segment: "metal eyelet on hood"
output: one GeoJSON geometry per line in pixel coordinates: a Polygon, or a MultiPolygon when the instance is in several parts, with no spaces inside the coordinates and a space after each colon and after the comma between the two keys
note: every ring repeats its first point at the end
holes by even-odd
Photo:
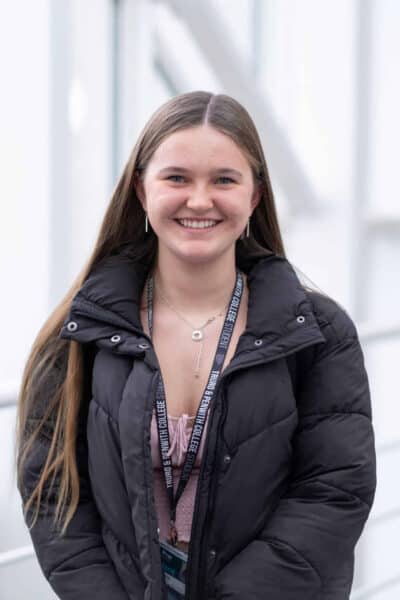
{"type": "Polygon", "coordinates": [[[229,454],[225,454],[223,458],[223,462],[228,465],[229,463],[230,465],[231,460],[231,456],[229,454]]]}
{"type": "Polygon", "coordinates": [[[305,317],[302,315],[298,315],[296,319],[298,323],[304,323],[305,321],[305,317]]]}
{"type": "Polygon", "coordinates": [[[120,341],[121,340],[121,336],[117,334],[113,335],[110,339],[110,340],[112,343],[116,343],[120,341]]]}
{"type": "Polygon", "coordinates": [[[254,341],[254,345],[257,346],[261,346],[263,342],[263,340],[261,339],[257,339],[254,341]]]}
{"type": "Polygon", "coordinates": [[[67,325],[67,330],[73,332],[71,331],[75,331],[78,327],[78,324],[74,321],[70,321],[67,325]]]}

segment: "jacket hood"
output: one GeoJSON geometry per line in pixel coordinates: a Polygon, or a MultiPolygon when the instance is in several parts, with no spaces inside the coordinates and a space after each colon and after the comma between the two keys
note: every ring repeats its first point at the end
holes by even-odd
{"type": "MultiPolygon", "coordinates": [[[[139,345],[150,341],[143,329],[140,318],[140,303],[143,289],[150,268],[149,264],[130,257],[129,251],[124,250],[105,258],[94,267],[72,300],[70,310],[59,336],[66,339],[73,339],[85,343],[92,341],[104,340],[103,346],[118,348],[117,353],[135,353],[131,344],[136,343],[136,353],[139,345]],[[110,341],[110,336],[114,338],[114,342],[110,341]]],[[[273,345],[283,353],[296,350],[305,345],[326,341],[315,316],[312,304],[307,293],[289,261],[285,258],[272,253],[265,256],[248,256],[241,259],[237,257],[237,267],[246,273],[249,293],[246,329],[240,338],[237,351],[246,351],[253,348],[255,340],[259,346],[273,345]]]]}

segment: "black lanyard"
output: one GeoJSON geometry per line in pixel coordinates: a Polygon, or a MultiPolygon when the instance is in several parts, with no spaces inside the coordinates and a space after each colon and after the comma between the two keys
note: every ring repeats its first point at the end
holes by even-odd
{"type": "MultiPolygon", "coordinates": [[[[186,456],[183,466],[175,497],[174,492],[171,457],[167,455],[170,447],[167,410],[164,386],[161,373],[159,377],[155,402],[161,461],[163,466],[164,477],[170,504],[170,543],[176,547],[177,541],[177,532],[175,524],[176,514],[176,507],[188,481],[198,452],[204,428],[208,408],[213,396],[217,381],[223,365],[237,316],[243,289],[243,278],[241,272],[236,268],[236,280],[229,306],[221,333],[207,384],[197,411],[186,456]]],[[[153,275],[148,280],[147,292],[149,333],[152,338],[153,304],[153,275]]]]}

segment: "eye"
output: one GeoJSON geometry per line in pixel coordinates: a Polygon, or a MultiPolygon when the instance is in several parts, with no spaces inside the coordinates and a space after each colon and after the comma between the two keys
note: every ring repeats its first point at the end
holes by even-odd
{"type": "MultiPolygon", "coordinates": [[[[221,176],[217,179],[219,180],[223,179],[228,180],[228,183],[235,183],[233,179],[229,177],[225,176],[221,176]]],[[[224,183],[226,183],[225,181],[224,183]]]]}
{"type": "Polygon", "coordinates": [[[184,179],[185,178],[181,175],[171,175],[166,178],[167,180],[171,180],[176,182],[176,180],[171,179],[173,178],[180,178],[184,179]]]}

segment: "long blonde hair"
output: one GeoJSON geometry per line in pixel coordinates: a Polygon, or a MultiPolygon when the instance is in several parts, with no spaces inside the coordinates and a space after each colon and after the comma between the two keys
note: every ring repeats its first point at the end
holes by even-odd
{"type": "Polygon", "coordinates": [[[153,263],[157,250],[157,236],[151,230],[145,235],[144,226],[145,214],[135,189],[138,178],[142,177],[153,154],[162,141],[172,133],[186,128],[207,124],[230,137],[241,149],[249,161],[255,182],[262,185],[262,196],[251,217],[251,236],[236,241],[236,252],[244,257],[249,254],[275,254],[285,257],[269,175],[261,143],[255,126],[247,111],[233,98],[223,94],[214,95],[203,90],[177,96],[164,103],[151,117],[138,138],[114,191],[100,228],[93,252],[68,292],[43,325],[35,339],[25,366],[18,398],[16,449],[17,478],[24,502],[25,515],[34,508],[34,516],[30,527],[34,526],[44,499],[46,487],[49,495],[57,475],[59,479],[54,524],[61,525],[64,532],[78,505],[79,499],[79,479],[76,458],[76,446],[79,412],[81,407],[86,367],[82,345],[75,341],[64,340],[58,337],[63,324],[69,313],[72,300],[94,267],[103,259],[118,251],[121,245],[131,243],[134,258],[153,263]],[[48,441],[48,452],[35,488],[25,496],[23,486],[24,467],[32,449],[39,436],[45,436],[48,441]]]}

